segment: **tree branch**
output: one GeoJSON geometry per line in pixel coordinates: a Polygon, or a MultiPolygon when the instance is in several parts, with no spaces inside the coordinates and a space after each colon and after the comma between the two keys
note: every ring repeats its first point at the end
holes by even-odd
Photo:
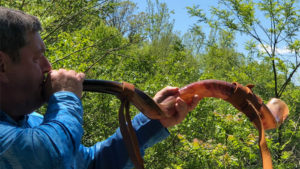
{"type": "Polygon", "coordinates": [[[260,23],[256,21],[256,23],[261,29],[261,31],[262,29],[264,33],[265,33],[269,40],[271,40],[271,38],[267,31],[265,29],[260,23]]]}
{"type": "Polygon", "coordinates": [[[22,0],[22,4],[20,5],[19,10],[22,10],[24,6],[25,2],[25,0],[22,0]]]}
{"type": "Polygon", "coordinates": [[[85,47],[70,53],[67,55],[59,59],[55,60],[52,64],[53,65],[57,63],[62,60],[66,59],[67,58],[71,55],[76,53],[82,51],[91,47],[100,46],[109,40],[110,40],[117,35],[113,35],[109,37],[104,39],[105,40],[102,40],[100,44],[97,44],[97,41],[95,44],[88,46],[85,47]]]}
{"type": "Polygon", "coordinates": [[[63,26],[71,22],[73,19],[74,18],[85,11],[86,11],[99,5],[101,4],[96,4],[96,5],[86,8],[84,8],[80,10],[73,15],[68,17],[61,22],[61,23],[56,26],[56,28],[55,28],[43,38],[45,40],[51,35],[63,26]]]}
{"type": "Polygon", "coordinates": [[[291,78],[292,78],[294,74],[300,66],[300,63],[297,64],[299,65],[296,65],[295,69],[291,72],[288,78],[282,86],[279,91],[279,94],[278,94],[280,98],[281,96],[288,84],[291,80],[291,78]]]}
{"type": "Polygon", "coordinates": [[[105,54],[101,57],[100,57],[91,64],[84,72],[86,75],[90,69],[94,66],[102,59],[113,52],[117,51],[121,49],[123,49],[131,45],[129,42],[128,44],[115,48],[109,50],[105,52],[105,54]]]}
{"type": "Polygon", "coordinates": [[[48,15],[48,12],[52,11],[51,12],[53,11],[48,8],[53,7],[55,7],[54,2],[55,4],[55,0],[52,0],[51,3],[51,5],[49,5],[44,9],[40,15],[40,19],[43,20],[44,19],[44,15],[45,17],[47,13],[48,15]]]}
{"type": "Polygon", "coordinates": [[[66,59],[67,58],[73,54],[77,53],[78,52],[82,51],[89,48],[94,47],[97,45],[95,44],[93,45],[91,45],[80,49],[70,53],[67,55],[54,61],[52,64],[53,65],[57,63],[62,60],[66,59]]]}

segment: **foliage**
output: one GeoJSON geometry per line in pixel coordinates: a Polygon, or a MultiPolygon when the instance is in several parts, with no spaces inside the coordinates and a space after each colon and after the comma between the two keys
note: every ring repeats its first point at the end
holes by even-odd
{"type": "MultiPolygon", "coordinates": [[[[299,168],[300,147],[299,143],[300,135],[299,115],[300,109],[300,87],[291,80],[299,66],[299,51],[300,43],[296,36],[299,31],[299,8],[294,0],[277,1],[271,0],[252,1],[248,0],[220,0],[220,6],[212,8],[211,18],[200,9],[195,6],[188,9],[192,16],[198,17],[200,22],[194,25],[191,31],[182,36],[173,31],[173,22],[169,16],[175,12],[169,10],[165,3],[147,1],[147,11],[137,13],[135,4],[129,1],[113,0],[68,0],[55,1],[35,0],[31,1],[17,0],[14,1],[0,1],[0,5],[23,10],[40,18],[44,28],[42,35],[47,47],[46,55],[52,63],[53,69],[64,68],[85,72],[88,78],[131,82],[151,96],[164,87],[168,85],[181,87],[192,82],[205,79],[217,79],[229,81],[236,81],[244,85],[250,83],[255,84],[254,92],[266,100],[272,97],[279,97],[289,105],[290,111],[290,116],[281,128],[267,132],[267,141],[273,157],[274,168],[299,168]],[[237,31],[253,38],[246,45],[247,53],[237,52],[236,35],[237,31]],[[285,44],[289,49],[294,51],[291,56],[295,60],[285,59],[290,56],[282,56],[276,49],[283,46],[279,43],[285,44]],[[206,35],[201,28],[202,23],[207,23],[211,28],[210,34],[206,35]],[[267,20],[272,26],[268,27],[267,20]],[[256,31],[259,27],[263,31],[256,31]],[[262,45],[263,51],[259,50],[262,45]]],[[[146,168],[177,168],[261,168],[261,161],[257,144],[258,134],[247,118],[228,103],[218,99],[204,98],[195,110],[189,113],[184,122],[170,129],[170,136],[164,141],[147,150],[145,157],[146,168]]],[[[84,124],[85,134],[82,140],[84,145],[89,146],[110,136],[118,128],[117,115],[119,101],[113,96],[105,94],[85,93],[82,100],[84,107],[84,124]]],[[[137,113],[137,109],[133,108],[131,112],[137,113]]]]}
{"type": "MultiPolygon", "coordinates": [[[[290,104],[299,103],[297,99],[290,100],[285,97],[293,97],[294,93],[298,93],[299,88],[290,82],[300,66],[299,57],[299,50],[298,45],[299,37],[297,34],[299,31],[299,6],[297,6],[297,1],[291,0],[276,1],[272,0],[219,0],[219,7],[211,7],[211,16],[209,17],[200,9],[196,6],[188,8],[190,14],[199,18],[199,24],[204,23],[208,24],[211,28],[214,34],[216,28],[226,32],[236,33],[237,32],[252,39],[246,44],[245,49],[249,51],[246,57],[239,57],[238,65],[233,58],[232,70],[226,68],[219,70],[220,66],[226,66],[227,62],[223,60],[221,65],[216,64],[217,76],[222,74],[223,69],[223,76],[228,76],[234,81],[236,81],[256,84],[255,92],[265,98],[275,97],[284,99],[290,104]],[[290,50],[288,54],[282,52],[278,49],[285,47],[290,50]],[[293,93],[285,94],[289,91],[293,91],[293,93]]],[[[290,141],[299,133],[297,127],[293,129],[293,135],[290,139],[286,134],[288,133],[287,125],[280,126],[277,131],[268,133],[270,138],[269,143],[272,148],[272,153],[275,159],[274,164],[279,168],[285,167],[290,168],[297,166],[297,159],[292,154],[299,155],[297,148],[299,143],[290,141]]],[[[290,105],[290,119],[297,124],[299,116],[297,113],[299,110],[290,105]]],[[[213,49],[213,54],[208,56],[215,58],[219,55],[216,49],[213,49]]],[[[227,58],[226,49],[222,57],[227,58]]],[[[231,57],[235,55],[230,54],[231,57]]]]}

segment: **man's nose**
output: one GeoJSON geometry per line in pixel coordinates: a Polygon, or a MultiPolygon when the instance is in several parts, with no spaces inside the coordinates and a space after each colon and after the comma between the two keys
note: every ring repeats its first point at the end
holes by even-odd
{"type": "Polygon", "coordinates": [[[51,64],[47,58],[46,57],[42,57],[40,64],[41,68],[43,72],[44,73],[45,73],[49,72],[52,68],[51,64]]]}

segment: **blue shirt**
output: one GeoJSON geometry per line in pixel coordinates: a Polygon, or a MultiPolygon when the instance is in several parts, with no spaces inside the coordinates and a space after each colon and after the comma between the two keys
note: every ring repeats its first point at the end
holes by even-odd
{"type": "MultiPolygon", "coordinates": [[[[74,94],[70,92],[58,92],[49,98],[47,113],[43,116],[35,112],[25,116],[23,120],[16,122],[6,114],[0,110],[0,168],[11,169],[85,169],[107,169],[134,168],[130,160],[119,129],[110,137],[106,140],[95,144],[94,146],[86,147],[80,143],[83,133],[82,122],[83,124],[83,111],[80,99],[74,94]]],[[[134,117],[132,121],[133,126],[137,135],[142,155],[144,155],[144,150],[167,137],[170,133],[163,127],[159,121],[149,119],[141,113],[134,117]]]]}

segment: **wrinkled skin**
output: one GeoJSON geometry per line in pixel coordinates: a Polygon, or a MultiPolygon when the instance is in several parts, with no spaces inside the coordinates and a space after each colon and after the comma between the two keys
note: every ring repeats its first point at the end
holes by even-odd
{"type": "Polygon", "coordinates": [[[166,87],[160,91],[155,95],[153,99],[160,107],[165,114],[159,119],[163,126],[167,128],[170,127],[174,126],[178,124],[184,120],[189,111],[193,110],[197,105],[200,100],[200,97],[196,94],[192,96],[192,100],[191,102],[187,104],[182,98],[180,98],[179,88],[175,87],[166,87]]]}

